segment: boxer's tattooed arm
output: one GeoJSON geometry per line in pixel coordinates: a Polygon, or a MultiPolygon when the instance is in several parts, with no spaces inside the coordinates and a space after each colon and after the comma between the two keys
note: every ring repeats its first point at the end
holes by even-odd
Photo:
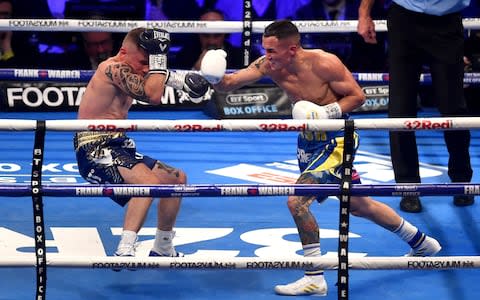
{"type": "Polygon", "coordinates": [[[261,67],[265,61],[265,56],[263,56],[259,58],[254,62],[255,67],[260,70],[261,68],[261,67]]]}
{"type": "Polygon", "coordinates": [[[266,71],[266,67],[265,65],[266,61],[265,56],[261,56],[263,57],[260,57],[250,64],[247,69],[252,70],[256,73],[256,72],[260,72],[261,74],[265,75],[266,71]]]}
{"type": "Polygon", "coordinates": [[[119,63],[117,64],[113,64],[108,66],[105,71],[106,76],[117,86],[129,95],[135,99],[144,101],[148,102],[148,99],[145,93],[144,88],[144,78],[141,76],[133,72],[132,68],[128,64],[119,63]]]}

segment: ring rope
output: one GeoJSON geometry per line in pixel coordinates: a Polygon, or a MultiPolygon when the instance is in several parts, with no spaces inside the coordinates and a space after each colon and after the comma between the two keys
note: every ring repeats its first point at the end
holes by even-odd
{"type": "MultiPolygon", "coordinates": [[[[143,185],[121,184],[87,184],[83,185],[65,184],[44,184],[42,188],[42,195],[53,197],[94,197],[127,196],[162,197],[218,197],[241,196],[286,196],[290,195],[305,196],[313,195],[326,196],[340,195],[340,184],[302,184],[280,185],[259,184],[255,185],[242,184],[184,185],[143,185]]],[[[433,184],[422,183],[418,184],[352,184],[350,192],[352,196],[362,196],[366,195],[381,196],[436,196],[459,195],[480,195],[480,183],[455,183],[433,184]]],[[[27,184],[0,184],[0,196],[9,197],[30,196],[33,188],[27,184]]]]}
{"type": "MultiPolygon", "coordinates": [[[[210,258],[195,258],[186,256],[181,258],[159,257],[131,257],[91,256],[87,257],[50,255],[47,259],[47,267],[62,267],[104,269],[118,268],[133,269],[156,269],[160,268],[175,269],[289,269],[306,269],[311,268],[313,264],[319,264],[322,269],[329,270],[338,269],[338,259],[334,257],[323,257],[309,258],[301,257],[293,259],[264,258],[256,257],[210,258]]],[[[480,256],[420,257],[402,257],[349,257],[349,269],[366,270],[435,270],[458,269],[475,269],[480,268],[480,256]]],[[[34,257],[5,256],[0,258],[0,267],[32,267],[36,265],[34,257]]]]}
{"type": "MultiPolygon", "coordinates": [[[[243,31],[243,21],[155,21],[133,20],[100,20],[60,19],[0,19],[0,31],[75,31],[79,32],[94,31],[119,32],[127,32],[132,29],[137,27],[158,28],[165,29],[172,33],[234,33],[243,31]]],[[[298,28],[300,32],[306,33],[329,32],[356,32],[358,20],[339,20],[341,21],[327,20],[320,21],[314,20],[306,20],[304,21],[292,21],[298,28]]],[[[464,29],[480,29],[480,18],[467,18],[463,19],[464,29]]],[[[262,33],[265,27],[273,21],[252,21],[252,32],[257,33],[262,33]]],[[[374,20],[376,32],[383,32],[387,31],[386,20],[374,20]]]]}
{"type": "MultiPolygon", "coordinates": [[[[70,82],[73,80],[76,82],[88,82],[94,74],[95,70],[65,70],[43,69],[25,69],[5,68],[0,70],[0,80],[19,81],[17,80],[39,81],[70,82]]],[[[360,72],[358,73],[352,73],[354,79],[360,83],[369,83],[388,84],[389,78],[389,73],[366,73],[360,72]]],[[[475,85],[480,84],[480,73],[471,72],[473,73],[464,73],[464,84],[473,84],[475,85]]],[[[419,82],[423,84],[431,84],[432,81],[430,73],[422,73],[420,76],[419,82]]],[[[188,70],[176,70],[179,71],[185,72],[188,70]]],[[[227,70],[230,72],[235,70],[227,70]]],[[[188,72],[192,72],[190,69],[188,72]]]]}
{"type": "MultiPolygon", "coordinates": [[[[283,131],[323,131],[342,130],[345,126],[345,120],[341,119],[311,120],[271,119],[242,119],[220,120],[154,120],[150,119],[134,120],[65,120],[46,120],[46,129],[54,131],[161,131],[184,132],[206,132],[229,131],[264,131],[268,132],[283,131]]],[[[400,118],[354,119],[355,129],[378,130],[450,130],[480,128],[480,117],[435,117],[433,118],[400,118]]],[[[18,119],[0,119],[0,131],[19,131],[36,130],[36,120],[18,119]]]]}

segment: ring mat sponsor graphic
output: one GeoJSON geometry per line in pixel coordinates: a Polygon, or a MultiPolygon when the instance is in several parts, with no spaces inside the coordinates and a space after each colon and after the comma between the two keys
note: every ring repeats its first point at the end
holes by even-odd
{"type": "MultiPolygon", "coordinates": [[[[80,256],[84,257],[99,256],[108,256],[104,240],[116,238],[122,234],[122,227],[111,227],[109,237],[106,232],[101,232],[95,227],[50,227],[53,237],[46,240],[46,244],[49,249],[49,256],[80,256]]],[[[299,252],[302,248],[300,242],[285,239],[285,236],[296,234],[296,228],[263,228],[243,232],[239,237],[241,243],[258,246],[255,254],[259,257],[304,257],[299,252]]],[[[228,227],[175,227],[176,235],[174,241],[175,247],[218,240],[225,239],[236,235],[234,228],[228,227]]],[[[0,254],[4,257],[27,257],[34,254],[34,238],[6,227],[0,227],[0,234],[5,246],[0,248],[0,254]]],[[[153,246],[156,231],[156,227],[143,227],[138,233],[140,240],[136,249],[137,256],[146,257],[153,246]]],[[[223,250],[215,249],[199,249],[187,256],[199,258],[204,257],[226,258],[239,256],[241,249],[234,249],[223,250]]],[[[338,239],[338,231],[333,229],[322,229],[321,239],[338,239]]],[[[355,252],[349,254],[358,257],[364,257],[367,253],[355,252]]],[[[360,234],[350,233],[349,238],[361,238],[360,234]]],[[[336,256],[336,251],[329,251],[324,255],[336,256]]]]}
{"type": "MultiPolygon", "coordinates": [[[[208,173],[253,182],[268,184],[282,183],[285,184],[294,184],[299,176],[298,166],[296,160],[288,160],[280,162],[273,162],[260,166],[247,163],[242,163],[217,169],[205,171],[208,173]]],[[[394,182],[394,174],[389,157],[362,151],[358,151],[356,156],[354,165],[362,180],[362,184],[368,184],[394,182]]],[[[430,178],[444,175],[446,172],[446,168],[428,164],[420,163],[420,173],[423,178],[430,178]]]]}
{"type": "MultiPolygon", "coordinates": [[[[270,184],[295,184],[299,174],[297,160],[286,160],[284,161],[271,162],[263,165],[256,165],[248,163],[241,163],[211,170],[205,170],[206,173],[219,175],[251,182],[270,184]]],[[[358,151],[355,161],[355,167],[362,179],[362,183],[368,184],[394,182],[394,175],[389,157],[364,151],[358,151]]],[[[72,162],[63,164],[53,162],[49,162],[43,165],[43,183],[85,183],[78,173],[77,164],[72,162]]],[[[28,183],[30,180],[30,165],[23,165],[16,162],[0,161],[0,183],[28,183]]],[[[420,173],[423,178],[430,178],[445,175],[446,171],[446,167],[420,163],[420,173]]]]}

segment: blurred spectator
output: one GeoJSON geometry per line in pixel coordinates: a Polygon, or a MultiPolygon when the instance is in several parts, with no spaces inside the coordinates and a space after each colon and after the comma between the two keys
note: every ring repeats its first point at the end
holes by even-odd
{"type": "Polygon", "coordinates": [[[96,70],[99,64],[106,59],[112,56],[120,48],[114,33],[108,32],[83,32],[71,36],[71,43],[67,46],[65,48],[63,53],[51,54],[44,57],[45,63],[48,68],[57,69],[69,69],[92,70],[96,70]]]}
{"type": "MultiPolygon", "coordinates": [[[[0,33],[0,68],[36,68],[39,60],[38,48],[32,47],[28,40],[24,39],[18,32],[4,31],[0,33]]],[[[0,0],[0,18],[7,19],[12,18],[14,9],[12,0],[0,0]]]]}
{"type": "MultiPolygon", "coordinates": [[[[11,45],[12,31],[4,31],[0,33],[0,56],[1,64],[7,64],[12,62],[15,58],[15,56],[11,45]]],[[[5,19],[9,19],[12,15],[12,3],[6,0],[4,1],[0,1],[0,18],[5,19]]]]}
{"type": "MultiPolygon", "coordinates": [[[[32,68],[43,68],[44,66],[43,60],[40,57],[41,53],[45,47],[56,41],[63,33],[55,31],[16,31],[14,35],[16,41],[21,41],[22,46],[17,49],[17,52],[20,51],[19,55],[23,57],[28,57],[33,56],[35,60],[34,64],[27,67],[32,68]]],[[[52,19],[53,17],[47,0],[37,0],[33,2],[30,0],[13,0],[13,13],[12,18],[31,19],[52,19]]]]}
{"type": "MultiPolygon", "coordinates": [[[[43,60],[47,68],[56,69],[68,69],[95,70],[100,62],[113,55],[120,47],[120,42],[123,37],[122,33],[103,32],[91,31],[89,32],[63,32],[62,37],[57,40],[55,44],[50,44],[51,48],[47,49],[43,55],[43,60]]],[[[76,7],[67,2],[66,18],[77,18],[93,20],[113,20],[108,11],[92,11],[88,13],[84,11],[87,7],[83,6],[76,7]]]]}
{"type": "Polygon", "coordinates": [[[127,20],[142,20],[145,16],[145,0],[68,0],[65,4],[65,18],[82,19],[88,18],[91,15],[103,15],[106,19],[127,20]]]}
{"type": "MultiPolygon", "coordinates": [[[[214,49],[224,49],[227,53],[227,69],[238,69],[243,67],[243,56],[242,49],[231,45],[226,39],[228,35],[221,33],[202,33],[197,35],[192,44],[184,46],[177,54],[175,58],[175,62],[172,64],[175,68],[182,69],[189,69],[200,70],[200,63],[207,50],[214,49]]],[[[215,9],[208,10],[200,16],[200,21],[224,21],[224,16],[222,12],[215,9]]],[[[251,54],[252,60],[258,57],[258,53],[251,54]]]]}
{"type": "MultiPolygon", "coordinates": [[[[348,68],[355,72],[381,72],[386,70],[386,49],[385,45],[386,37],[385,33],[377,33],[378,44],[370,44],[364,43],[362,38],[354,32],[350,33],[304,33],[302,38],[305,48],[320,48],[324,50],[335,54],[346,64],[348,68]]],[[[357,20],[359,0],[311,0],[308,4],[298,9],[292,16],[294,20],[357,20]]],[[[385,19],[386,13],[381,0],[376,2],[372,10],[372,17],[376,20],[381,19],[385,19]]]]}
{"type": "Polygon", "coordinates": [[[82,35],[83,48],[84,52],[82,64],[79,68],[81,69],[85,68],[82,66],[89,67],[87,69],[97,69],[98,65],[103,61],[108,58],[112,56],[114,52],[114,40],[111,32],[83,32],[82,35]]]}
{"type": "MultiPolygon", "coordinates": [[[[161,10],[167,20],[199,20],[202,10],[196,0],[161,0],[161,10]]],[[[170,49],[169,54],[169,59],[172,63],[171,66],[173,66],[175,59],[176,53],[181,49],[185,47],[192,47],[192,42],[193,34],[183,33],[170,33],[171,41],[170,49]]]]}
{"type": "Polygon", "coordinates": [[[30,0],[13,0],[14,8],[14,18],[26,18],[45,19],[49,19],[53,17],[50,10],[49,5],[47,0],[35,0],[34,3],[30,0]]]}
{"type": "Polygon", "coordinates": [[[162,4],[162,10],[163,12],[169,20],[198,20],[202,12],[202,7],[198,4],[196,0],[161,0],[162,4]]]}
{"type": "Polygon", "coordinates": [[[63,19],[64,18],[65,4],[67,0],[47,0],[49,9],[51,14],[53,18],[63,19]]]}
{"type": "Polygon", "coordinates": [[[148,0],[146,1],[145,12],[145,20],[167,20],[168,18],[164,12],[163,9],[163,1],[165,0],[148,0]]]}
{"type": "MultiPolygon", "coordinates": [[[[465,40],[465,50],[464,55],[465,69],[465,73],[480,73],[480,31],[476,30],[470,30],[465,40]]],[[[467,103],[469,114],[477,116],[480,115],[480,87],[477,82],[477,84],[468,84],[464,85],[465,99],[467,103]]]]}

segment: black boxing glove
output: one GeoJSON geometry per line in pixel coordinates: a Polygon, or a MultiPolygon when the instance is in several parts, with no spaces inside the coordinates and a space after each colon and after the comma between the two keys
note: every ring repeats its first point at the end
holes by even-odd
{"type": "Polygon", "coordinates": [[[209,86],[208,80],[207,82],[206,79],[200,75],[196,73],[188,73],[187,75],[186,73],[183,89],[191,98],[196,99],[200,98],[205,95],[205,94],[208,90],[209,86]]]}
{"type": "Polygon", "coordinates": [[[139,35],[139,46],[145,50],[149,55],[149,73],[156,73],[167,74],[167,55],[169,50],[170,44],[170,37],[169,33],[165,30],[161,29],[147,29],[139,35]]]}
{"type": "Polygon", "coordinates": [[[209,87],[209,83],[201,75],[192,72],[185,74],[169,71],[167,76],[166,85],[172,87],[176,89],[182,90],[188,94],[192,99],[198,99],[205,95],[209,87]]]}

